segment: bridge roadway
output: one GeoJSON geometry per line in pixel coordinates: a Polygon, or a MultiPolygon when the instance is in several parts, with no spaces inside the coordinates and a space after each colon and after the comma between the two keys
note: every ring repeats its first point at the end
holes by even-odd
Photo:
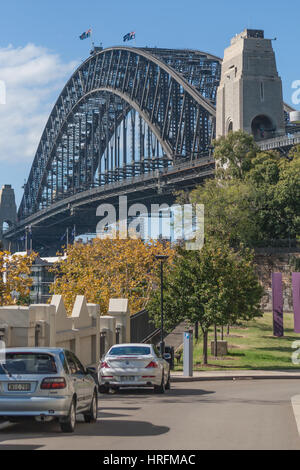
{"type": "Polygon", "coordinates": [[[300,132],[292,134],[280,136],[270,139],[268,139],[258,143],[259,148],[264,151],[273,150],[278,150],[284,153],[285,153],[290,150],[293,146],[298,145],[300,144],[300,132]]]}
{"type": "Polygon", "coordinates": [[[128,205],[137,202],[144,203],[149,211],[152,203],[174,203],[176,196],[174,192],[183,189],[191,189],[208,177],[212,177],[214,173],[215,161],[210,155],[199,159],[181,163],[141,175],[99,187],[95,187],[67,197],[36,213],[21,221],[5,234],[6,241],[13,249],[20,250],[24,249],[24,241],[21,240],[27,227],[32,226],[32,239],[33,249],[43,254],[54,254],[67,241],[62,239],[68,227],[70,235],[75,224],[76,235],[95,233],[97,223],[100,219],[96,217],[96,209],[102,203],[110,203],[118,208],[118,197],[126,195],[128,199],[128,205]]]}

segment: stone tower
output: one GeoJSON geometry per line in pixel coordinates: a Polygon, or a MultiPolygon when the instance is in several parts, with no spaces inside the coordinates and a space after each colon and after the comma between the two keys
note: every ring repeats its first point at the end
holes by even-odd
{"type": "Polygon", "coordinates": [[[216,137],[225,136],[231,131],[243,130],[254,135],[255,140],[261,140],[285,133],[285,129],[282,90],[282,82],[277,71],[275,55],[272,45],[272,40],[264,38],[264,31],[247,29],[231,40],[231,45],[225,50],[220,85],[218,89],[217,98],[216,137]]]}
{"type": "MultiPolygon", "coordinates": [[[[14,190],[12,189],[11,185],[4,185],[0,191],[0,240],[3,241],[3,227],[5,223],[9,226],[14,225],[17,221],[17,211],[16,207],[14,190]]],[[[4,248],[9,248],[5,244],[4,242],[4,248]]]]}

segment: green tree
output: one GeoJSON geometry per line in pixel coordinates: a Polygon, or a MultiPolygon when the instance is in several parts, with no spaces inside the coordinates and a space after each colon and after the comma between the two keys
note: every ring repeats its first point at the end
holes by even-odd
{"type": "MultiPolygon", "coordinates": [[[[221,243],[219,240],[211,239],[207,241],[201,251],[189,251],[179,248],[173,265],[165,279],[164,292],[165,330],[170,330],[183,319],[189,320],[192,324],[199,323],[203,336],[203,363],[207,365],[208,330],[213,325],[222,325],[235,323],[239,319],[247,320],[257,316],[261,316],[260,303],[263,293],[263,289],[259,283],[254,269],[252,254],[246,249],[237,253],[231,249],[226,242],[221,243]]],[[[147,307],[151,315],[159,326],[160,299],[159,288],[152,293],[152,297],[147,307]]]]}
{"type": "Polygon", "coordinates": [[[231,178],[237,178],[242,179],[244,174],[251,168],[251,162],[259,150],[252,136],[242,131],[237,131],[235,132],[231,132],[225,137],[221,137],[213,143],[214,145],[214,155],[217,167],[217,177],[222,179],[231,178]]]}
{"type": "Polygon", "coordinates": [[[299,237],[300,233],[300,148],[293,150],[289,159],[282,157],[275,153],[260,153],[253,159],[251,168],[245,177],[245,181],[253,188],[253,192],[254,198],[252,203],[255,208],[255,222],[259,228],[259,234],[258,239],[264,240],[269,239],[286,239],[299,237]]]}
{"type": "Polygon", "coordinates": [[[249,183],[234,178],[229,180],[220,180],[216,179],[208,180],[203,185],[198,187],[190,193],[190,201],[193,203],[200,203],[204,204],[205,210],[205,234],[208,238],[212,236],[221,240],[227,240],[231,246],[237,246],[242,243],[252,247],[259,236],[259,228],[257,221],[255,203],[255,188],[249,183]]]}
{"type": "Polygon", "coordinates": [[[219,139],[215,144],[215,154],[217,167],[216,176],[191,192],[190,201],[194,203],[203,203],[205,207],[205,230],[206,236],[212,236],[228,240],[231,246],[238,246],[240,242],[251,247],[267,243],[272,239],[294,239],[300,237],[300,180],[299,176],[300,162],[300,146],[293,149],[288,159],[275,152],[260,152],[252,137],[239,130],[219,139]]]}

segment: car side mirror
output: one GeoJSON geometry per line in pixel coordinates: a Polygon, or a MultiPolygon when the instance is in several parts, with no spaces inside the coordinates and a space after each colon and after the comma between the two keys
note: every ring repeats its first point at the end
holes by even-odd
{"type": "Polygon", "coordinates": [[[94,367],[87,367],[86,369],[86,373],[92,375],[96,374],[97,372],[96,368],[94,367]]]}

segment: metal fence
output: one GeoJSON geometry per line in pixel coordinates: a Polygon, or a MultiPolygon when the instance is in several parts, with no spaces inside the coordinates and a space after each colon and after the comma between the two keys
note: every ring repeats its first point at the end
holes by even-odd
{"type": "Polygon", "coordinates": [[[146,342],[152,338],[156,337],[160,331],[155,325],[153,321],[150,317],[148,311],[145,309],[135,314],[130,317],[131,335],[131,342],[137,342],[135,343],[146,342]]]}

